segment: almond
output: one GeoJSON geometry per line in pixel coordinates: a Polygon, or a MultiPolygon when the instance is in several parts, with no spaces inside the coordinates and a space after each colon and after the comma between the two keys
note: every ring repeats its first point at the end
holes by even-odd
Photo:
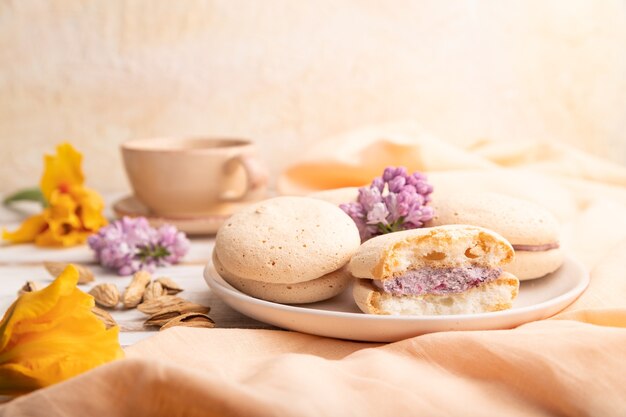
{"type": "Polygon", "coordinates": [[[162,287],[166,289],[168,295],[174,295],[184,290],[176,283],[176,282],[171,279],[167,277],[161,277],[156,279],[156,282],[161,283],[162,287]]]}
{"type": "MultiPolygon", "coordinates": [[[[94,275],[92,271],[86,267],[75,263],[72,263],[76,268],[79,274],[78,284],[84,284],[95,281],[94,275]]],[[[44,262],[44,266],[49,273],[55,278],[59,276],[65,269],[71,263],[57,262],[44,262]]]]}
{"type": "Polygon", "coordinates": [[[138,310],[146,314],[151,315],[167,309],[178,308],[187,312],[208,312],[210,308],[197,304],[176,296],[166,295],[161,297],[144,302],[137,306],[138,310]]]}
{"type": "Polygon", "coordinates": [[[108,329],[112,327],[117,326],[117,324],[111,315],[106,311],[97,307],[93,307],[92,312],[102,321],[103,321],[106,326],[107,330],[108,329]]]}
{"type": "Polygon", "coordinates": [[[25,293],[37,291],[37,290],[41,289],[41,285],[37,282],[31,281],[27,281],[20,289],[18,292],[18,296],[21,295],[25,293]]]}
{"type": "Polygon", "coordinates": [[[152,315],[143,323],[147,326],[156,326],[160,327],[172,319],[181,315],[194,312],[197,313],[208,313],[209,309],[208,307],[200,306],[204,310],[200,311],[189,310],[190,306],[186,304],[178,307],[168,308],[164,309],[152,315]]]}
{"type": "Polygon", "coordinates": [[[99,284],[93,287],[89,292],[94,298],[97,304],[103,307],[114,308],[118,304],[120,299],[120,295],[117,287],[113,284],[107,283],[102,283],[104,284],[99,284]]]}
{"type": "Polygon", "coordinates": [[[182,314],[170,320],[160,327],[160,331],[173,327],[178,326],[188,327],[205,328],[211,328],[215,327],[215,322],[209,317],[205,314],[193,312],[190,313],[182,314]]]}
{"type": "Polygon", "coordinates": [[[167,290],[158,282],[154,281],[149,283],[144,292],[143,297],[144,302],[152,300],[157,299],[167,294],[167,290]]]}
{"type": "Polygon", "coordinates": [[[124,292],[122,298],[122,302],[125,308],[133,308],[137,306],[141,301],[143,297],[146,287],[150,283],[151,279],[151,274],[146,271],[137,271],[134,275],[129,285],[124,292]]]}

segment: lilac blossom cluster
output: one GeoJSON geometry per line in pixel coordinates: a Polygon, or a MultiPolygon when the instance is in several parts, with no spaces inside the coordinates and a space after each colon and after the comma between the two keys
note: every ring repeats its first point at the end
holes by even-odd
{"type": "Polygon", "coordinates": [[[116,270],[119,275],[129,275],[140,270],[154,271],[155,267],[166,266],[177,263],[187,252],[189,248],[189,241],[183,232],[179,232],[176,227],[169,225],[163,225],[158,228],[152,228],[144,217],[132,218],[125,217],[99,229],[98,233],[89,237],[88,244],[95,253],[96,259],[102,266],[116,270]]]}
{"type": "Polygon", "coordinates": [[[434,187],[427,182],[426,176],[418,172],[409,175],[405,167],[387,167],[384,171],[382,176],[374,179],[369,187],[359,188],[357,201],[340,205],[343,210],[354,220],[359,230],[362,242],[376,235],[422,227],[424,223],[432,219],[434,214],[433,208],[427,205],[434,187]]]}

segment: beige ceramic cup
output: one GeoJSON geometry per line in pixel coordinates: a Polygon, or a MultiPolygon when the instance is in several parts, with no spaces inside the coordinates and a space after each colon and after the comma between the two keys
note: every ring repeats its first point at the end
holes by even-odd
{"type": "Polygon", "coordinates": [[[258,157],[254,144],[250,140],[223,138],[156,138],[133,140],[123,143],[121,147],[125,168],[136,198],[155,214],[172,217],[189,217],[213,214],[228,214],[243,202],[261,198],[265,195],[268,177],[265,167],[258,157]]]}

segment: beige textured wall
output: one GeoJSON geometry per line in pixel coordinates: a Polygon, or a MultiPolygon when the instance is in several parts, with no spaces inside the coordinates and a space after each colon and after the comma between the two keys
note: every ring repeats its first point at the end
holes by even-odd
{"type": "Polygon", "coordinates": [[[589,151],[626,163],[626,2],[620,0],[505,1],[501,0],[469,1],[368,1],[360,0],[326,1],[263,0],[253,1],[60,1],[0,0],[0,192],[35,182],[41,169],[41,153],[68,138],[86,154],[88,183],[105,191],[126,188],[117,146],[125,139],[158,135],[215,134],[250,136],[263,145],[263,155],[276,173],[306,145],[337,131],[372,123],[414,119],[437,136],[462,143],[484,136],[505,140],[548,139],[568,142],[589,151]]]}

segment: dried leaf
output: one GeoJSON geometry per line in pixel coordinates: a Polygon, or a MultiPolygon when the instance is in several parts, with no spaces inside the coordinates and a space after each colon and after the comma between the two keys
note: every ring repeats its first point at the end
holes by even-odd
{"type": "Polygon", "coordinates": [[[20,289],[18,292],[18,296],[23,294],[26,293],[36,291],[42,288],[41,284],[37,282],[31,281],[27,281],[20,289]]]}
{"type": "Polygon", "coordinates": [[[104,284],[99,284],[93,287],[89,292],[94,298],[97,304],[104,307],[113,308],[118,304],[120,299],[120,295],[117,287],[113,284],[107,283],[102,283],[104,284]]]}
{"type": "Polygon", "coordinates": [[[137,306],[141,301],[143,297],[146,287],[151,281],[151,274],[146,271],[137,271],[134,275],[129,285],[126,289],[122,297],[122,302],[125,308],[133,308],[137,306]]]}
{"type": "MultiPolygon", "coordinates": [[[[79,275],[78,284],[85,284],[91,282],[95,280],[93,272],[88,268],[84,266],[74,263],[72,263],[78,271],[79,275]]],[[[44,266],[49,273],[55,278],[59,276],[65,269],[70,263],[58,262],[44,262],[44,266]]]]}
{"type": "Polygon", "coordinates": [[[182,287],[181,287],[174,281],[170,278],[166,277],[161,277],[155,280],[162,285],[162,287],[166,289],[168,295],[174,295],[184,290],[183,289],[182,287]]]}
{"type": "Polygon", "coordinates": [[[111,328],[112,327],[117,326],[117,324],[111,315],[106,311],[97,307],[93,307],[92,312],[101,320],[105,323],[107,329],[111,328]]]}
{"type": "Polygon", "coordinates": [[[164,330],[172,327],[179,326],[189,327],[204,328],[211,328],[215,327],[215,322],[209,317],[205,314],[193,312],[190,313],[182,314],[166,322],[159,330],[164,330]]]}

